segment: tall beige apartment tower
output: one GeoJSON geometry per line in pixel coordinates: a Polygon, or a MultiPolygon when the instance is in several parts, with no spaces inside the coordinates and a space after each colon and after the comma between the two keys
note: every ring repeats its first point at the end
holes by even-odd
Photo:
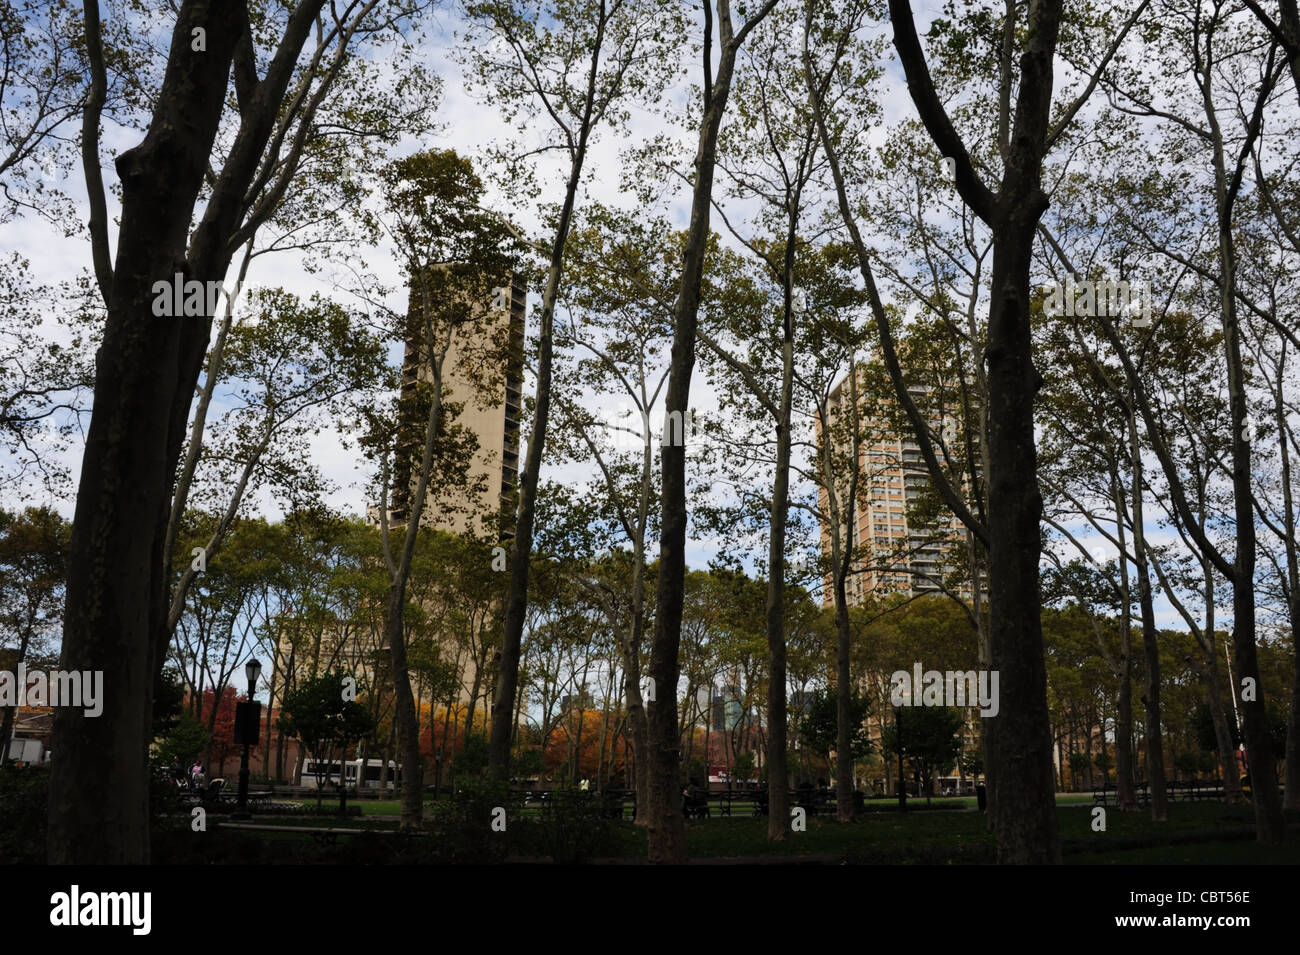
{"type": "MultiPolygon", "coordinates": [[[[456,534],[468,531],[495,541],[503,536],[501,517],[512,505],[518,472],[526,292],[522,276],[514,276],[501,283],[462,277],[456,281],[438,281],[445,274],[422,286],[413,282],[408,307],[402,386],[403,398],[412,398],[420,382],[433,382],[432,354],[424,345],[422,299],[429,289],[470,288],[482,291],[433,303],[437,316],[436,333],[451,331],[442,365],[443,401],[463,406],[448,424],[464,430],[475,445],[462,485],[431,486],[421,517],[421,525],[456,534]]],[[[276,644],[278,670],[291,669],[300,680],[337,667],[370,685],[389,679],[389,648],[375,643],[373,637],[341,622],[324,628],[314,646],[294,648],[293,626],[281,628],[276,644]]],[[[425,423],[412,414],[400,439],[390,486],[389,525],[399,536],[409,517],[411,498],[417,486],[425,423]]],[[[480,662],[471,655],[457,652],[448,658],[455,663],[460,684],[458,703],[468,703],[480,662]]],[[[284,691],[283,682],[271,704],[280,706],[284,691]]],[[[378,506],[370,507],[369,519],[378,524],[378,506]]],[[[506,528],[513,531],[513,520],[507,514],[506,528]]]]}
{"type": "MultiPolygon", "coordinates": [[[[855,562],[845,586],[849,605],[859,605],[890,594],[917,595],[940,592],[943,579],[967,566],[966,530],[954,514],[944,506],[921,526],[914,525],[908,511],[920,502],[930,485],[929,473],[911,431],[891,426],[888,401],[868,392],[860,376],[858,389],[859,411],[864,438],[859,449],[859,502],[853,526],[841,528],[846,546],[865,549],[866,557],[855,562]]],[[[932,433],[951,447],[955,442],[955,410],[935,411],[928,387],[914,385],[908,389],[917,406],[932,415],[929,423],[932,433]]],[[[849,410],[848,376],[829,395],[828,417],[832,430],[849,410]]],[[[824,554],[830,556],[830,530],[823,524],[820,543],[824,554]]],[[[828,577],[823,590],[827,606],[834,602],[831,581],[828,577]]],[[[819,490],[819,504],[825,513],[827,498],[824,488],[819,490]]],[[[841,502],[847,498],[847,479],[838,491],[841,502]]],[[[971,588],[967,582],[956,589],[969,598],[971,588]]],[[[818,421],[818,439],[823,431],[818,421]]]]}
{"type": "MultiPolygon", "coordinates": [[[[463,406],[450,424],[466,429],[477,444],[462,487],[430,487],[420,524],[456,534],[471,531],[479,536],[498,538],[504,534],[500,516],[510,508],[518,476],[526,293],[522,277],[517,275],[494,286],[485,279],[481,299],[463,304],[473,312],[468,320],[454,330],[442,364],[442,400],[463,406]]],[[[391,492],[389,519],[394,526],[405,525],[417,482],[424,427],[412,426],[400,441],[391,492]]],[[[408,311],[408,333],[403,368],[403,397],[409,397],[420,382],[433,382],[432,356],[425,347],[420,304],[421,296],[413,282],[408,311]]]]}

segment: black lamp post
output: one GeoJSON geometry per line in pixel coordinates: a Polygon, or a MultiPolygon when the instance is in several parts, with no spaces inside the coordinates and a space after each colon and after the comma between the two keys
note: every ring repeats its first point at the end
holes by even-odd
{"type": "Polygon", "coordinates": [[[256,659],[251,657],[244,668],[248,682],[248,701],[236,703],[236,721],[235,732],[236,742],[242,744],[242,750],[236,813],[232,814],[232,819],[248,819],[252,816],[247,812],[247,801],[249,781],[249,755],[250,747],[258,744],[260,732],[260,713],[261,705],[253,700],[257,681],[263,665],[256,659]]]}

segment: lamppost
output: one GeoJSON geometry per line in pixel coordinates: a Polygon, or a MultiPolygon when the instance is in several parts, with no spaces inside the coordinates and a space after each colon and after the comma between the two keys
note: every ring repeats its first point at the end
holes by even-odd
{"type": "Polygon", "coordinates": [[[245,671],[248,682],[248,700],[236,704],[235,737],[237,743],[242,744],[242,750],[236,813],[232,814],[232,819],[248,819],[252,817],[247,810],[247,802],[249,778],[249,755],[250,747],[258,744],[260,731],[260,713],[261,705],[253,699],[262,666],[256,658],[250,658],[245,667],[245,671]]]}

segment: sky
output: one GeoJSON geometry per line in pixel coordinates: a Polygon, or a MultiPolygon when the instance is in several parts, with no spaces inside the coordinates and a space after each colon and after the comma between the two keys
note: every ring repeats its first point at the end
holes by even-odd
{"type": "MultiPolygon", "coordinates": [[[[463,40],[461,23],[446,8],[435,14],[423,52],[428,65],[443,79],[442,97],[437,111],[442,130],[427,142],[402,144],[397,155],[428,147],[453,148],[486,166],[487,148],[494,143],[527,141],[495,111],[466,89],[464,70],[454,53],[463,40]]],[[[665,119],[663,113],[679,112],[699,74],[697,60],[691,49],[680,51],[689,74],[665,99],[670,110],[637,109],[624,132],[598,135],[590,150],[580,203],[599,202],[627,208],[636,202],[619,187],[627,148],[657,136],[670,137],[690,153],[695,131],[665,119]]],[[[89,269],[89,243],[84,236],[66,237],[45,223],[29,217],[0,225],[0,249],[15,249],[31,260],[37,279],[48,283],[70,280],[89,269]]],[[[330,505],[358,515],[366,513],[368,471],[329,429],[311,438],[311,457],[337,489],[327,498],[330,505]]],[[[332,292],[324,276],[307,274],[293,253],[257,258],[244,286],[278,285],[305,297],[315,291],[332,292]]],[[[880,88],[885,127],[915,114],[897,63],[891,60],[880,88]]],[[[538,204],[513,204],[491,185],[489,204],[532,235],[541,235],[538,204]]],[[[107,183],[115,182],[111,158],[139,141],[137,131],[105,124],[101,151],[107,183]]],[[[718,396],[697,363],[689,405],[705,418],[718,409],[718,396]]],[[[684,228],[689,214],[689,193],[682,188],[665,190],[659,200],[669,220],[684,228]]],[[[571,485],[588,482],[594,473],[581,465],[550,465],[543,468],[543,478],[571,485]]],[[[391,250],[380,249],[367,263],[392,286],[401,287],[400,268],[391,250]]],[[[689,541],[687,559],[691,566],[703,567],[721,546],[718,540],[696,537],[689,541]]],[[[557,156],[548,176],[543,202],[558,202],[564,160],[557,156]]],[[[282,504],[264,492],[252,501],[252,511],[273,520],[282,514],[282,504]]],[[[59,183],[85,213],[85,189],[75,177],[59,183]]],[[[1178,625],[1177,616],[1162,596],[1158,605],[1159,624],[1178,625]]],[[[76,482],[81,449],[76,443],[63,458],[76,482]]],[[[588,394],[583,401],[590,408],[607,407],[610,396],[588,394]]],[[[50,501],[64,516],[72,517],[73,500],[50,501]]],[[[753,210],[731,204],[727,213],[740,220],[753,210]]],[[[534,319],[540,290],[529,290],[530,319],[534,319]]],[[[1172,537],[1164,528],[1152,534],[1157,544],[1172,537]]],[[[1084,533],[1089,546],[1106,547],[1099,537],[1084,533]]],[[[110,195],[110,220],[117,215],[116,199],[110,195]]],[[[920,19],[933,4],[917,4],[920,19]]],[[[47,330],[54,339],[60,334],[51,323],[47,330]]],[[[404,310],[404,292],[394,307],[404,310]]],[[[217,411],[227,403],[218,395],[217,411]]],[[[532,382],[527,381],[524,392],[532,393],[532,382]]],[[[115,228],[109,244],[115,246],[115,228]]]]}

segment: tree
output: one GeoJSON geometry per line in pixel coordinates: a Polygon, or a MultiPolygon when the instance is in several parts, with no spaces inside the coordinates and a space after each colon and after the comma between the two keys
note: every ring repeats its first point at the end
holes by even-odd
{"type": "Polygon", "coordinates": [[[187,774],[194,760],[202,758],[202,753],[210,748],[211,737],[202,720],[191,712],[186,711],[181,713],[174,726],[161,736],[157,752],[157,762],[168,769],[178,764],[182,766],[187,774]]]}
{"type": "Polygon", "coordinates": [[[1081,778],[1086,770],[1091,777],[1091,761],[1087,754],[1081,753],[1073,752],[1069,754],[1068,761],[1072,776],[1073,788],[1075,791],[1079,791],[1081,778]]]}
{"type": "MultiPolygon", "coordinates": [[[[65,586],[70,525],[52,509],[30,507],[17,515],[0,509],[0,651],[5,657],[4,667],[15,673],[34,651],[41,651],[54,638],[60,622],[62,599],[65,586]]],[[[0,773],[9,768],[7,750],[16,710],[5,707],[0,722],[0,773]]]]}
{"type": "MultiPolygon", "coordinates": [[[[666,48],[676,34],[677,16],[672,5],[660,0],[584,0],[578,3],[526,3],[515,0],[490,0],[467,5],[475,35],[470,55],[473,71],[492,99],[504,102],[512,113],[522,110],[530,128],[539,114],[547,118],[544,148],[558,150],[569,159],[562,201],[555,217],[551,241],[543,246],[548,262],[538,321],[535,398],[526,460],[519,479],[518,502],[509,563],[509,584],[498,678],[491,711],[490,770],[497,777],[508,776],[522,637],[527,613],[529,575],[539,480],[550,415],[555,310],[564,270],[565,252],[592,138],[606,125],[616,129],[627,120],[629,103],[643,97],[652,102],[676,70],[666,48]]],[[[522,176],[519,159],[511,157],[507,164],[511,179],[522,176]]]]}
{"type": "Polygon", "coordinates": [[[392,660],[398,738],[404,761],[402,826],[418,826],[423,814],[422,769],[419,750],[419,717],[410,683],[404,623],[411,566],[431,489],[464,485],[471,448],[448,426],[452,417],[449,394],[444,390],[444,365],[454,343],[463,349],[462,362],[476,350],[507,357],[506,361],[484,362],[488,367],[507,367],[510,341],[496,342],[483,329],[493,321],[493,311],[485,305],[496,282],[512,283],[516,269],[509,240],[503,241],[495,217],[480,208],[482,185],[469,162],[450,151],[418,153],[393,163],[385,173],[387,216],[412,288],[410,315],[397,326],[406,344],[408,363],[416,369],[428,369],[433,380],[404,387],[395,413],[383,418],[374,414],[370,443],[380,456],[379,514],[384,558],[391,579],[385,633],[392,660]],[[400,551],[391,545],[390,521],[396,516],[403,531],[400,551]],[[390,473],[396,485],[397,513],[389,510],[390,473]]]}
{"type": "Polygon", "coordinates": [[[1095,766],[1103,773],[1103,785],[1109,785],[1109,771],[1113,767],[1115,762],[1109,753],[1103,751],[1096,756],[1093,761],[1095,766]]]}
{"type": "Polygon", "coordinates": [[[963,744],[960,734],[965,722],[960,711],[941,707],[915,706],[904,708],[901,735],[896,722],[887,726],[882,735],[882,748],[886,751],[902,755],[919,775],[928,802],[931,795],[934,776],[951,766],[961,753],[963,744]]]}
{"type": "MultiPolygon", "coordinates": [[[[813,695],[803,716],[798,723],[798,735],[803,744],[829,760],[829,754],[840,747],[838,690],[818,690],[813,695]]],[[[851,730],[849,758],[851,763],[869,755],[873,747],[866,721],[870,708],[870,698],[855,690],[852,694],[849,725],[851,730]]]]}
{"type": "MultiPolygon", "coordinates": [[[[661,443],[662,474],[660,567],[649,673],[658,686],[673,690],[658,696],[648,715],[650,790],[649,860],[653,863],[681,863],[685,858],[685,835],[677,786],[679,750],[676,705],[685,567],[686,500],[685,441],[661,443]]],[[[681,277],[673,312],[673,341],[664,419],[683,421],[688,408],[705,254],[707,249],[718,136],[730,92],[737,52],[752,29],[775,7],[775,0],[768,0],[736,31],[728,0],[717,0],[719,59],[716,76],[713,71],[713,13],[707,1],[703,6],[705,26],[703,99],[695,158],[690,223],[683,253],[681,277]]],[[[784,690],[771,696],[769,719],[784,722],[784,690]]],[[[772,791],[771,813],[784,813],[788,797],[783,785],[772,791]]],[[[778,765],[775,770],[779,779],[785,767],[778,765]]]]}
{"type": "Polygon", "coordinates": [[[116,257],[109,248],[109,222],[99,155],[99,128],[106,87],[105,53],[98,0],[85,0],[85,38],[92,89],[82,120],[94,276],[107,310],[73,526],[64,639],[64,655],[69,667],[104,671],[106,685],[119,687],[96,720],[68,707],[54,715],[60,758],[52,765],[48,847],[52,863],[141,863],[148,860],[148,746],[151,701],[170,570],[162,562],[169,504],[188,414],[210,333],[211,315],[155,317],[158,282],[221,282],[235,252],[272,213],[292,180],[322,103],[354,45],[401,28],[423,4],[417,0],[378,0],[349,6],[338,18],[317,21],[325,0],[307,0],[288,6],[184,0],[176,11],[164,73],[144,140],[115,160],[122,186],[116,257]],[[224,114],[238,120],[223,162],[212,157],[224,114]],[[88,814],[80,794],[97,788],[96,811],[88,814]],[[303,67],[298,60],[312,37],[319,44],[303,67]],[[272,49],[269,58],[258,57],[259,42],[272,49]],[[201,190],[207,201],[196,218],[201,190]],[[234,105],[226,110],[233,78],[234,105]]]}
{"type": "MultiPolygon", "coordinates": [[[[320,809],[322,791],[337,749],[340,766],[340,814],[346,814],[346,774],[344,764],[349,746],[373,732],[375,725],[365,707],[354,699],[346,699],[344,678],[338,671],[332,671],[318,677],[303,681],[295,690],[285,696],[278,727],[286,736],[300,739],[307,752],[316,760],[317,805],[320,809]]],[[[404,766],[404,786],[411,785],[406,779],[404,766]]]]}
{"type": "MultiPolygon", "coordinates": [[[[952,161],[956,188],[964,201],[993,233],[994,258],[991,279],[986,359],[988,366],[988,504],[986,521],[976,517],[962,501],[939,465],[924,417],[911,398],[894,347],[886,310],[876,287],[871,257],[859,230],[834,146],[824,120],[820,130],[834,178],[840,212],[855,247],[879,336],[882,355],[937,490],[988,552],[991,664],[1001,675],[1001,709],[988,724],[993,817],[1000,862],[1060,862],[1038,581],[1042,500],[1037,482],[1033,406],[1042,379],[1032,361],[1030,313],[1030,273],[1035,234],[1049,199],[1042,186],[1042,162],[1092,92],[1096,79],[1053,120],[1052,109],[1053,63],[1061,25],[1061,0],[1030,4],[1028,24],[1017,24],[1020,7],[1011,3],[1001,25],[1000,51],[989,56],[1000,67],[996,122],[991,145],[1002,166],[999,188],[991,190],[944,103],[922,47],[908,0],[890,0],[888,7],[895,45],[918,116],[941,155],[952,161]],[[1013,53],[1021,46],[1013,112],[1013,53]]],[[[808,86],[820,115],[832,72],[814,73],[811,51],[805,55],[808,86]]],[[[1146,3],[1118,28],[1096,71],[1104,70],[1146,3]]],[[[976,30],[974,20],[958,28],[942,20],[939,38],[955,30],[976,30]]]]}
{"type": "Polygon", "coordinates": [[[638,825],[648,825],[647,725],[641,673],[646,615],[647,543],[653,530],[652,503],[657,472],[651,413],[665,385],[664,345],[671,312],[675,256],[682,240],[661,218],[645,222],[596,206],[570,239],[567,289],[564,299],[571,320],[558,337],[562,359],[556,370],[557,430],[551,445],[555,456],[579,460],[594,459],[600,476],[591,496],[556,490],[551,496],[559,512],[539,536],[543,548],[558,553],[561,546],[576,559],[576,581],[599,606],[619,638],[627,716],[639,769],[635,781],[638,825]],[[568,397],[592,389],[619,394],[619,413],[602,421],[568,397]],[[594,559],[606,547],[611,552],[607,561],[594,559]],[[592,496],[608,503],[594,510],[592,496]]]}
{"type": "Polygon", "coordinates": [[[1260,75],[1248,110],[1235,90],[1225,94],[1234,106],[1221,108],[1216,101],[1220,76],[1229,72],[1240,53],[1218,39],[1233,36],[1235,10],[1202,10],[1198,5],[1188,21],[1162,25],[1155,37],[1170,54],[1196,64],[1189,101],[1202,116],[1152,104],[1145,89],[1116,89],[1131,111],[1172,123],[1174,136],[1189,139],[1213,170],[1208,186],[1213,214],[1205,229],[1213,238],[1214,257],[1209,271],[1216,299],[1228,393],[1234,553],[1231,559],[1197,522],[1176,464],[1162,435],[1161,422],[1130,351],[1108,321],[1098,325],[1123,365],[1148,437],[1168,483],[1170,498],[1182,525],[1195,542],[1196,548],[1232,585],[1235,678],[1254,681],[1258,693],[1238,699],[1250,760],[1258,842],[1281,843],[1286,833],[1282,802],[1272,771],[1273,757],[1256,643],[1256,569],[1257,553],[1256,506],[1252,483],[1252,445],[1242,311],[1238,296],[1241,268],[1236,215],[1254,145],[1261,135],[1266,107],[1287,63],[1278,57],[1277,37],[1268,45],[1263,64],[1251,63],[1260,75]],[[1220,113],[1241,121],[1240,132],[1229,130],[1220,113]]]}
{"type": "MultiPolygon", "coordinates": [[[[725,369],[751,392],[763,424],[754,430],[775,434],[772,468],[772,489],[767,509],[768,636],[770,664],[769,685],[768,766],[779,778],[785,757],[787,729],[783,702],[787,687],[783,600],[786,584],[787,525],[791,504],[791,461],[795,440],[796,379],[804,379],[801,356],[818,351],[810,342],[817,334],[809,316],[815,300],[818,312],[824,312],[828,301],[843,308],[847,296],[835,294],[842,286],[825,287],[818,250],[804,235],[813,205],[813,182],[824,171],[816,122],[799,87],[800,59],[789,43],[796,16],[778,10],[768,15],[745,49],[745,64],[736,81],[734,115],[719,138],[720,170],[736,199],[760,201],[750,234],[744,236],[725,213],[721,218],[736,239],[757,259],[761,270],[755,285],[769,286],[774,295],[761,295],[757,310],[723,310],[723,321],[708,322],[696,333],[725,369]],[[737,340],[734,347],[720,346],[713,336],[737,340]]],[[[783,842],[788,831],[784,798],[785,785],[774,781],[767,838],[783,842]]],[[[842,821],[852,820],[851,778],[847,760],[836,769],[838,814],[842,821]]],[[[839,685],[848,688],[849,677],[846,671],[838,676],[839,685]]]]}

